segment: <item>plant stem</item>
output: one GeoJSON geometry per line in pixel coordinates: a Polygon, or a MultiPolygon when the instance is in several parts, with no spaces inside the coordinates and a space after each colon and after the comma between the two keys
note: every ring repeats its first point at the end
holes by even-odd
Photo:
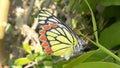
{"type": "Polygon", "coordinates": [[[96,41],[96,43],[99,43],[98,39],[98,35],[96,22],[93,11],[92,10],[87,0],[85,0],[85,1],[88,6],[88,8],[89,8],[91,13],[92,19],[93,28],[96,41]]]}
{"type": "MultiPolygon", "coordinates": [[[[90,9],[92,18],[93,28],[93,30],[96,32],[94,33],[96,40],[96,42],[95,42],[90,39],[86,37],[86,39],[87,39],[92,42],[92,43],[98,47],[106,53],[108,54],[117,60],[120,61],[120,58],[113,53],[109,50],[101,45],[98,40],[98,34],[96,30],[97,30],[97,28],[95,18],[92,10],[87,0],[85,0],[86,4],[87,4],[89,9],[90,9]]],[[[83,34],[81,35],[85,37],[83,34]]]]}
{"type": "Polygon", "coordinates": [[[114,58],[120,62],[120,58],[113,53],[109,50],[107,48],[103,47],[104,46],[99,43],[97,43],[93,41],[89,38],[84,35],[85,34],[80,33],[81,35],[91,42],[102,50],[106,53],[114,58]]]}
{"type": "Polygon", "coordinates": [[[99,43],[96,45],[102,50],[114,58],[120,62],[120,58],[113,53],[111,51],[104,47],[99,43]]]}

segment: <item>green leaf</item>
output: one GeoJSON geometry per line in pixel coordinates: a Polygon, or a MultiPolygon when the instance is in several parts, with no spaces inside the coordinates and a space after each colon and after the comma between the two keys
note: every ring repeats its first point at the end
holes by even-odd
{"type": "Polygon", "coordinates": [[[5,32],[8,33],[12,31],[13,29],[12,25],[8,23],[5,29],[5,32]]]}
{"type": "Polygon", "coordinates": [[[100,39],[99,39],[101,44],[106,47],[110,49],[111,48],[118,46],[119,46],[120,42],[120,29],[119,31],[120,27],[120,21],[117,22],[113,24],[109,27],[103,30],[100,35],[100,39]]]}
{"type": "Polygon", "coordinates": [[[77,20],[73,19],[72,20],[72,27],[73,29],[76,28],[77,24],[77,20]]]}
{"type": "Polygon", "coordinates": [[[68,64],[67,63],[65,67],[69,67],[68,68],[75,66],[80,63],[87,62],[92,62],[97,61],[95,62],[100,61],[106,61],[113,62],[114,61],[112,57],[102,51],[103,50],[98,49],[98,50],[91,51],[84,54],[80,56],[75,59],[71,60],[68,64]]]}
{"type": "Polygon", "coordinates": [[[70,62],[71,61],[65,60],[62,61],[54,65],[55,67],[55,65],[59,68],[63,68],[64,65],[70,62]]]}
{"type": "Polygon", "coordinates": [[[37,58],[37,54],[35,53],[33,54],[31,54],[27,55],[27,58],[32,61],[35,60],[36,56],[37,58]]]}
{"type": "Polygon", "coordinates": [[[32,54],[32,50],[30,46],[31,45],[26,44],[28,43],[23,43],[23,46],[24,50],[30,54],[32,54]]]}
{"type": "Polygon", "coordinates": [[[87,53],[80,56],[75,59],[71,60],[72,61],[64,66],[69,68],[74,66],[80,63],[85,61],[86,60],[92,55],[96,52],[94,51],[89,51],[91,52],[87,52],[87,53]]]}
{"type": "Polygon", "coordinates": [[[39,54],[41,55],[37,56],[35,60],[37,61],[41,61],[45,59],[52,59],[51,55],[45,54],[39,54]]]}
{"type": "Polygon", "coordinates": [[[89,55],[89,59],[88,57],[84,62],[88,62],[101,61],[114,62],[114,61],[113,57],[112,57],[100,49],[96,50],[95,51],[90,57],[89,55]]]}
{"type": "Polygon", "coordinates": [[[11,68],[22,68],[22,66],[20,65],[16,66],[12,66],[11,68]]]}
{"type": "Polygon", "coordinates": [[[28,58],[20,58],[16,60],[15,61],[15,65],[23,65],[27,64],[31,62],[28,58]]]}
{"type": "Polygon", "coordinates": [[[53,64],[53,62],[49,61],[45,61],[42,63],[46,66],[52,66],[53,64]]]}
{"type": "Polygon", "coordinates": [[[101,2],[100,2],[103,6],[107,6],[116,5],[120,5],[120,0],[101,0],[101,2]]]}
{"type": "MultiPolygon", "coordinates": [[[[118,65],[113,63],[105,62],[89,62],[85,63],[81,63],[73,67],[70,68],[120,68],[120,65],[118,65]]],[[[67,68],[66,66],[65,68],[67,68]]]]}

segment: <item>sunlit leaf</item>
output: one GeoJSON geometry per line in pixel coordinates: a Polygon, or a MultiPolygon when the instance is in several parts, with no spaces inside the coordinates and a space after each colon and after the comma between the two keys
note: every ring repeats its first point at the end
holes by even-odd
{"type": "Polygon", "coordinates": [[[28,43],[23,43],[23,47],[25,51],[31,54],[32,53],[32,49],[31,49],[30,45],[26,44],[28,43]]]}
{"type": "Polygon", "coordinates": [[[73,29],[76,28],[77,24],[77,21],[74,19],[72,19],[72,25],[73,29]]]}
{"type": "Polygon", "coordinates": [[[12,68],[22,68],[22,66],[20,65],[16,66],[12,66],[12,68]]]}
{"type": "Polygon", "coordinates": [[[27,64],[31,62],[28,58],[20,58],[16,60],[15,61],[15,65],[23,65],[27,64]]]}

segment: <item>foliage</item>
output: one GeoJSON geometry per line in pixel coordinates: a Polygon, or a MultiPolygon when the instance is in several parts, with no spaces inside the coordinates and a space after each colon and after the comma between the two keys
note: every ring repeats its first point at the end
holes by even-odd
{"type": "MultiPolygon", "coordinates": [[[[70,60],[61,60],[61,58],[62,57],[49,55],[42,52],[41,53],[41,48],[37,48],[34,52],[28,43],[23,43],[23,45],[24,46],[20,47],[25,53],[24,57],[15,59],[14,64],[11,62],[9,63],[11,67],[16,68],[22,68],[22,66],[27,66],[32,65],[33,67],[34,68],[47,68],[51,67],[56,68],[96,68],[108,68],[106,67],[113,68],[120,68],[120,46],[119,48],[120,44],[120,30],[119,32],[120,26],[120,16],[119,12],[120,6],[120,1],[118,0],[53,0],[47,1],[47,0],[40,4],[39,10],[43,8],[52,9],[51,5],[57,4],[53,7],[55,7],[55,12],[57,12],[57,16],[64,21],[65,21],[64,23],[68,24],[70,27],[70,25],[72,21],[72,25],[73,31],[81,37],[85,38],[86,41],[89,41],[88,43],[86,42],[86,49],[85,53],[77,57],[71,57],[70,60]]],[[[10,34],[10,33],[13,29],[13,25],[10,25],[10,23],[8,28],[7,26],[6,33],[6,34],[10,34]]],[[[34,11],[33,14],[33,18],[35,18],[38,13],[34,11]]],[[[31,24],[30,22],[29,24],[31,24]]]]}
{"type": "MultiPolygon", "coordinates": [[[[95,67],[100,68],[108,68],[106,67],[113,68],[119,68],[120,66],[113,63],[100,62],[90,62],[92,63],[88,62],[86,63],[81,63],[73,67],[74,68],[80,68],[78,67],[83,68],[97,68],[95,67]]],[[[67,67],[66,66],[66,68],[67,68],[67,67]]]]}
{"type": "Polygon", "coordinates": [[[24,50],[29,54],[25,57],[16,59],[14,63],[15,64],[14,67],[18,66],[22,66],[33,62],[42,62],[46,64],[50,66],[51,65],[49,61],[45,61],[43,62],[43,60],[51,60],[52,58],[50,55],[46,54],[41,54],[41,53],[36,51],[35,53],[32,53],[32,49],[31,49],[30,45],[29,45],[25,43],[23,43],[23,46],[24,50]]]}

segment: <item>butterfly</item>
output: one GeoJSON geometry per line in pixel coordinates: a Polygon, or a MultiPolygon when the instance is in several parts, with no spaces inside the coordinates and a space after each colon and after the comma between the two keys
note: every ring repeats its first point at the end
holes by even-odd
{"type": "Polygon", "coordinates": [[[58,56],[69,58],[71,58],[69,57],[76,53],[79,52],[84,49],[84,40],[80,39],[79,38],[72,30],[69,26],[66,25],[59,19],[54,15],[48,11],[46,10],[40,10],[38,16],[38,22],[40,25],[39,30],[38,34],[39,32],[39,40],[43,50],[45,53],[53,55],[58,56]]]}

